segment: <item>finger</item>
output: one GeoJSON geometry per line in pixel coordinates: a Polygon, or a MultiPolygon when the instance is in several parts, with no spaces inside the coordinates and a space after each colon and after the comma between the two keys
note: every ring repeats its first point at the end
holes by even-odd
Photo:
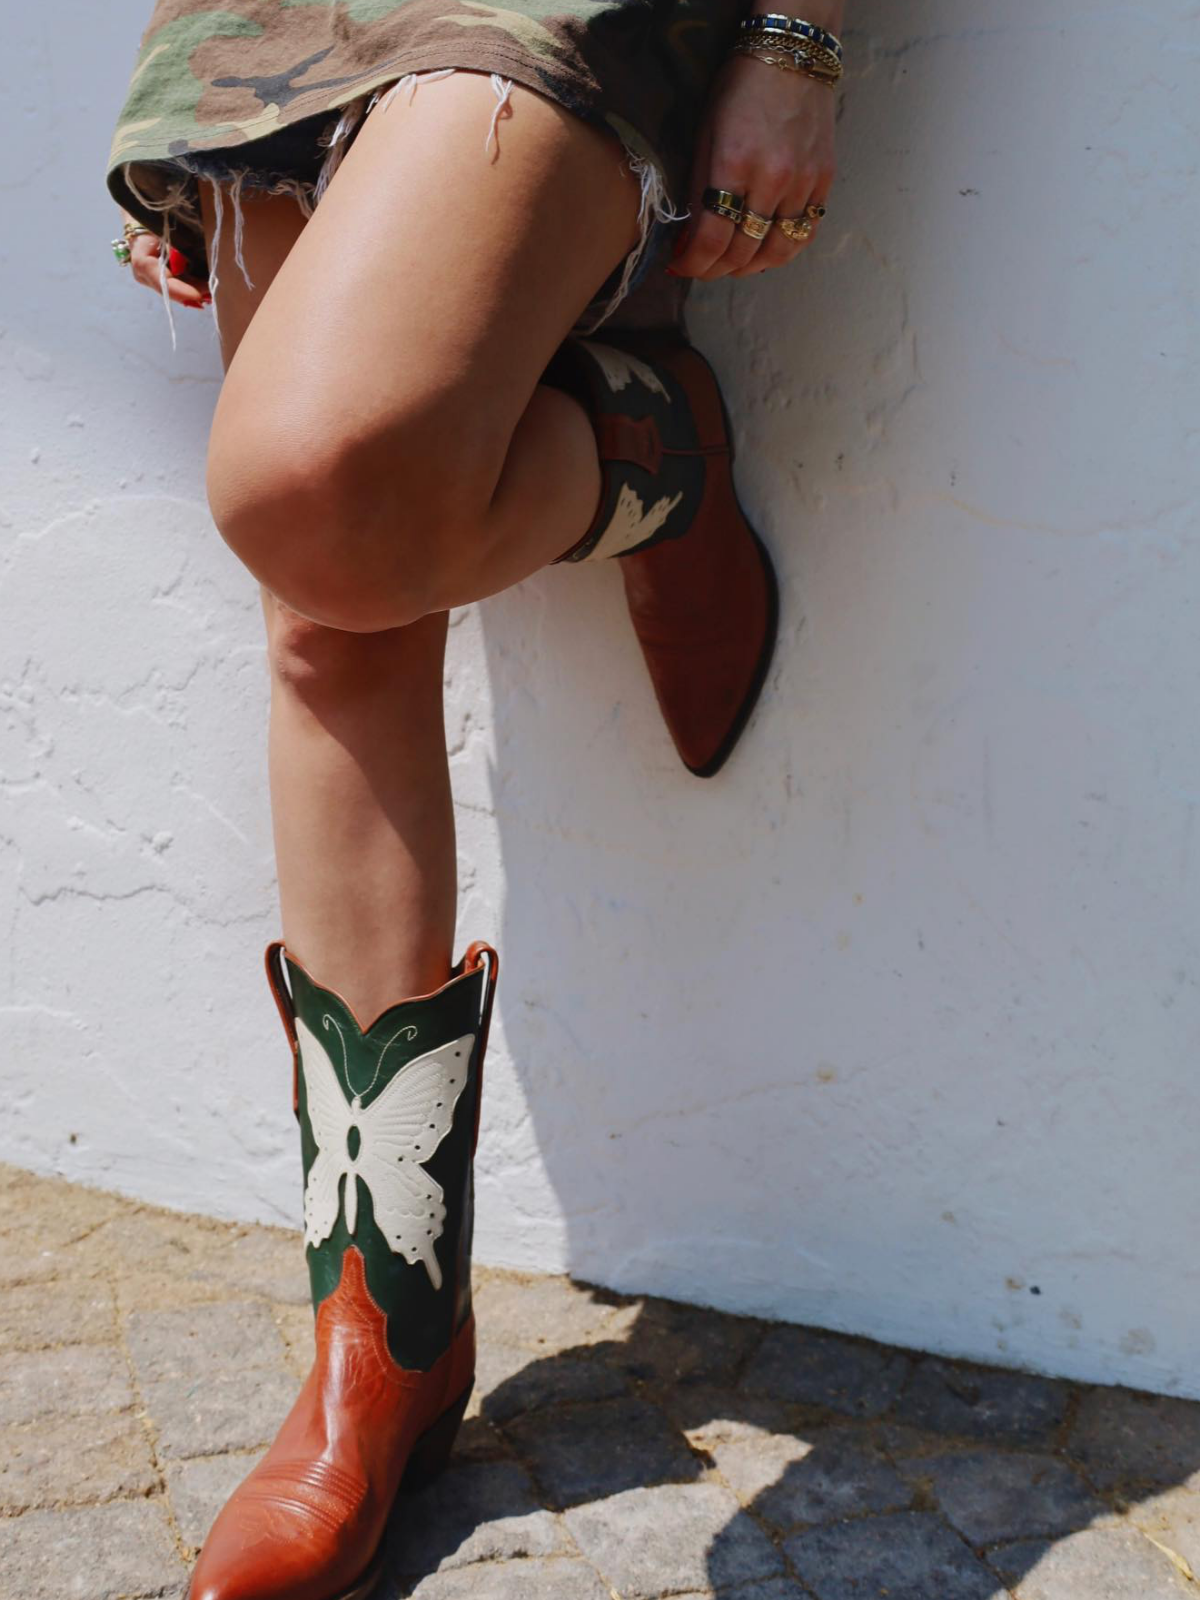
{"type": "MultiPolygon", "coordinates": [[[[159,294],[163,292],[163,265],[160,240],[140,234],[132,242],[130,263],[133,276],[138,283],[159,294]]],[[[183,276],[168,271],[166,278],[167,296],[177,304],[199,308],[211,302],[208,287],[203,279],[191,275],[183,276]]],[[[185,258],[175,252],[176,259],[186,266],[185,258]]]]}
{"type": "MultiPolygon", "coordinates": [[[[751,266],[774,231],[773,226],[761,239],[746,231],[745,223],[738,225],[728,243],[724,253],[705,276],[708,281],[725,276],[742,274],[751,266]]],[[[746,201],[746,210],[768,221],[774,218],[779,197],[784,189],[783,178],[768,176],[764,179],[757,180],[751,185],[746,201]]]]}
{"type": "Polygon", "coordinates": [[[807,221],[810,225],[804,237],[796,240],[777,223],[762,248],[753,259],[747,269],[737,276],[748,276],[793,262],[813,244],[820,229],[820,218],[807,215],[810,207],[824,206],[833,181],[832,170],[816,174],[811,181],[801,181],[778,208],[777,217],[790,220],[799,224],[807,221]]]}
{"type": "Polygon", "coordinates": [[[716,262],[723,257],[735,233],[735,225],[731,220],[717,215],[698,204],[695,220],[685,238],[678,254],[671,263],[671,270],[681,276],[704,278],[716,262]]]}
{"type": "Polygon", "coordinates": [[[789,264],[804,252],[812,242],[816,232],[816,222],[805,237],[797,239],[780,225],[780,218],[799,223],[804,217],[805,209],[812,201],[812,187],[803,182],[780,201],[776,213],[776,223],[758,251],[736,276],[749,276],[789,264]]]}
{"type": "MultiPolygon", "coordinates": [[[[675,276],[700,277],[723,253],[733,232],[733,223],[708,210],[703,203],[703,194],[709,185],[712,162],[712,131],[706,129],[698,142],[693,159],[687,221],[676,245],[670,269],[675,276]]],[[[730,192],[741,193],[740,189],[734,188],[730,192]]]]}

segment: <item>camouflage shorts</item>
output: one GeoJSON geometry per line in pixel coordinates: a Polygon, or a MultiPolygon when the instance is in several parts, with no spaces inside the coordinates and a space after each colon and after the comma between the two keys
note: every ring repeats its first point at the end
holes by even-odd
{"type": "Polygon", "coordinates": [[[460,68],[492,74],[500,98],[512,82],[533,89],[619,137],[643,178],[644,215],[670,219],[672,199],[682,199],[704,100],[736,25],[737,0],[515,0],[510,10],[477,0],[225,0],[218,10],[210,0],[157,0],[113,138],[107,177],[110,192],[123,208],[172,240],[201,271],[206,257],[195,198],[198,176],[293,193],[303,205],[312,205],[336,155],[372,103],[403,80],[415,87],[422,75],[460,68]]]}

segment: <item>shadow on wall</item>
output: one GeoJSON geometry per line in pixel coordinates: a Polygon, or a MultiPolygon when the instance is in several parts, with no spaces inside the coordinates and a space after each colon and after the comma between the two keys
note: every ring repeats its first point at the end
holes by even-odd
{"type": "MultiPolygon", "coordinates": [[[[694,301],[688,322],[724,376],[738,428],[743,497],[776,555],[784,598],[780,645],[760,706],[729,767],[709,783],[685,773],[662,726],[626,611],[616,564],[551,569],[479,608],[498,748],[489,799],[498,827],[505,900],[498,940],[504,971],[499,1000],[503,1033],[533,1126],[487,1129],[485,1187],[510,1197],[542,1162],[554,1195],[528,1212],[563,1211],[564,1236],[531,1234],[523,1259],[487,1239],[488,1258],[537,1269],[564,1267],[592,1281],[771,1315],[846,1322],[848,1302],[873,1303],[870,1250],[848,1276],[839,1246],[874,1206],[878,1252],[904,1257],[904,1222],[871,1185],[888,1159],[886,1125],[839,1147],[840,1131],[856,1119],[856,1097],[876,1093],[864,1074],[848,1093],[822,1041],[838,1044],[846,993],[822,996],[815,954],[851,937],[829,919],[847,849],[850,805],[839,794],[855,750],[843,748],[840,774],[808,770],[808,713],[820,693],[823,721],[874,747],[883,733],[884,711],[838,708],[855,684],[813,684],[804,648],[806,529],[840,463],[830,438],[815,448],[802,489],[791,455],[755,460],[756,426],[781,408],[770,360],[778,312],[790,304],[792,321],[827,310],[807,266],[694,301]],[[860,1217],[830,1226],[829,1209],[852,1191],[860,1217]]],[[[882,1029],[862,1029],[854,1049],[896,1053],[880,999],[882,1029]]],[[[883,7],[864,3],[860,29],[883,7]]],[[[802,403],[790,427],[809,431],[802,403]]],[[[886,1086],[879,1089],[880,1121],[887,1125],[886,1086]]],[[[862,560],[851,545],[840,558],[851,567],[862,560]]]]}
{"type": "MultiPolygon", "coordinates": [[[[658,1300],[632,1306],[600,1293],[592,1303],[623,1336],[592,1339],[541,1358],[484,1343],[482,1412],[464,1434],[455,1466],[433,1488],[399,1502],[391,1527],[389,1600],[414,1591],[443,1565],[462,1569],[445,1593],[599,1596],[606,1591],[580,1572],[537,1508],[564,1512],[568,1534],[613,1590],[629,1600],[656,1600],[662,1593],[735,1595],[771,1600],[887,1594],[898,1600],[1003,1600],[1008,1593],[1185,1596],[1188,1555],[1197,1556],[1196,1496],[1183,1488],[1200,1467],[1200,1405],[915,1356],[857,1339],[703,1313],[658,1300]],[[564,1556],[564,1564],[512,1561],[497,1571],[462,1563],[521,1556],[564,1556]]],[[[511,1306],[529,1344],[536,1334],[524,1319],[539,1304],[537,1286],[516,1285],[511,1306]]]]}

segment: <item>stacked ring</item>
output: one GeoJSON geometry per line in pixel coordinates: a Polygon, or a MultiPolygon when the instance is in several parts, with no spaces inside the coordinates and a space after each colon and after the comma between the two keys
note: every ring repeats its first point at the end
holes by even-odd
{"type": "Polygon", "coordinates": [[[711,187],[705,190],[702,197],[702,202],[705,208],[738,224],[742,221],[744,210],[744,197],[725,190],[711,187]]]}
{"type": "Polygon", "coordinates": [[[747,206],[744,210],[739,226],[742,232],[748,237],[754,240],[761,240],[766,237],[774,223],[774,218],[765,217],[751,210],[747,206]]]}
{"type": "Polygon", "coordinates": [[[795,242],[804,243],[811,237],[814,231],[814,223],[806,213],[798,217],[782,218],[777,219],[780,229],[787,237],[795,242]]]}

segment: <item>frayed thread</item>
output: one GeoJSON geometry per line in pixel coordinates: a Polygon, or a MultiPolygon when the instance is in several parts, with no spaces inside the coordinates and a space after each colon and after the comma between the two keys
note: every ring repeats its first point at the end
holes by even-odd
{"type": "Polygon", "coordinates": [[[368,109],[367,97],[359,97],[344,108],[331,130],[321,135],[317,143],[327,146],[327,152],[317,176],[313,193],[313,208],[318,205],[345,156],[352,135],[364,118],[368,109]]]}
{"type": "Polygon", "coordinates": [[[459,69],[447,68],[406,74],[389,86],[376,91],[367,105],[368,113],[377,106],[379,110],[386,111],[398,94],[407,89],[409,94],[408,102],[411,106],[417,90],[421,83],[442,79],[455,74],[459,69]]]}
{"type": "Polygon", "coordinates": [[[214,212],[214,227],[209,252],[209,268],[208,285],[214,322],[219,337],[219,322],[217,292],[219,281],[219,254],[223,223],[224,206],[221,186],[218,179],[210,179],[214,212]]]}
{"type": "Polygon", "coordinates": [[[617,286],[605,304],[591,321],[578,325],[575,331],[583,336],[594,332],[608,319],[628,296],[638,269],[644,257],[654,225],[683,221],[688,212],[676,212],[670,200],[662,172],[650,159],[639,154],[626,145],[625,150],[630,172],[639,180],[640,194],[638,214],[639,240],[626,256],[617,286]]]}
{"type": "Polygon", "coordinates": [[[230,197],[234,214],[234,257],[247,289],[254,290],[254,284],[249,274],[244,257],[244,214],[242,202],[242,193],[247,175],[243,170],[237,174],[230,186],[230,197]]]}
{"type": "Polygon", "coordinates": [[[500,154],[498,126],[502,114],[511,117],[513,113],[511,102],[513,87],[513,80],[503,78],[500,74],[492,73],[489,79],[497,98],[484,147],[485,156],[491,155],[494,141],[495,153],[492,159],[497,160],[500,154]]]}

